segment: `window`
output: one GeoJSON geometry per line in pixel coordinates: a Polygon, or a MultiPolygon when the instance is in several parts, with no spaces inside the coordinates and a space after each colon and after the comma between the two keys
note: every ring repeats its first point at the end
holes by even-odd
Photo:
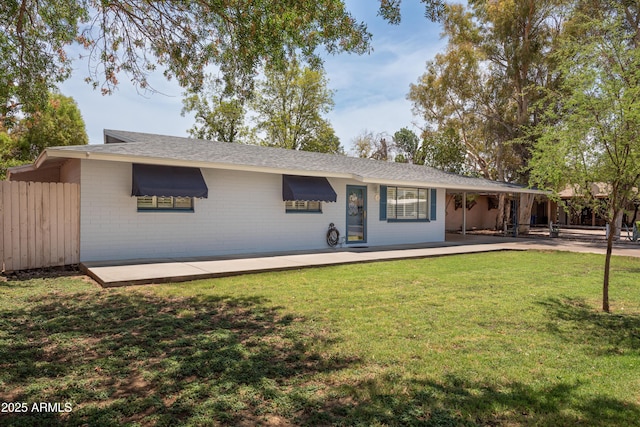
{"type": "Polygon", "coordinates": [[[421,188],[391,187],[386,187],[386,220],[409,221],[428,221],[430,217],[429,214],[429,205],[428,201],[429,190],[421,188]]]}
{"type": "Polygon", "coordinates": [[[322,213],[321,202],[317,201],[285,201],[285,209],[286,213],[310,212],[313,213],[322,213]]]}
{"type": "Polygon", "coordinates": [[[193,197],[172,197],[150,196],[139,196],[137,199],[137,207],[138,211],[193,211],[193,197]]]}

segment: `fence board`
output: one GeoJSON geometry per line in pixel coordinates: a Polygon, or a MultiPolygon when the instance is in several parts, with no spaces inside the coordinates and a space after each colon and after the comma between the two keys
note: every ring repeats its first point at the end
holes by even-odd
{"type": "Polygon", "coordinates": [[[58,201],[57,206],[57,219],[56,223],[57,227],[57,233],[58,237],[57,242],[57,258],[54,260],[56,265],[63,265],[65,260],[65,245],[66,237],[64,233],[64,207],[67,202],[64,198],[64,184],[58,183],[56,186],[57,197],[58,201]]]}
{"type": "Polygon", "coordinates": [[[0,185],[0,244],[0,270],[10,271],[24,269],[75,264],[79,263],[79,185],[64,183],[9,182],[3,181],[0,185]]]}
{"type": "Polygon", "coordinates": [[[19,268],[21,269],[28,268],[28,242],[27,238],[28,228],[27,194],[27,182],[19,182],[19,225],[20,247],[20,257],[19,268]]]}
{"type": "Polygon", "coordinates": [[[34,206],[34,219],[33,219],[35,226],[35,239],[33,243],[35,247],[35,265],[39,267],[44,267],[43,244],[43,230],[41,226],[42,222],[43,194],[42,183],[38,182],[34,182],[34,197],[35,201],[34,206]]]}
{"type": "Polygon", "coordinates": [[[72,253],[73,239],[71,230],[72,228],[71,207],[73,206],[71,199],[71,184],[65,184],[63,187],[63,197],[65,201],[63,206],[64,210],[64,219],[63,224],[64,230],[63,235],[65,236],[64,243],[64,257],[66,261],[72,259],[72,253]]]}
{"type": "Polygon", "coordinates": [[[2,201],[3,209],[3,219],[2,242],[4,249],[3,249],[5,269],[10,271],[13,267],[13,255],[12,251],[11,214],[11,189],[9,183],[3,183],[3,197],[2,201]]]}
{"type": "Polygon", "coordinates": [[[58,246],[57,241],[58,241],[57,226],[57,203],[58,205],[57,188],[56,183],[50,183],[49,186],[49,222],[50,230],[49,263],[51,265],[57,265],[58,252],[57,251],[58,246]]]}
{"type": "Polygon", "coordinates": [[[72,251],[71,264],[75,264],[79,263],[80,257],[80,186],[76,184],[71,184],[71,196],[70,201],[73,208],[71,210],[71,221],[72,225],[71,229],[72,251]]]}
{"type": "Polygon", "coordinates": [[[43,266],[47,267],[51,265],[50,256],[51,258],[51,252],[50,250],[51,244],[50,209],[50,188],[49,183],[42,183],[42,201],[41,222],[40,226],[42,229],[42,248],[43,266]]]}
{"type": "MultiPolygon", "coordinates": [[[[30,242],[36,242],[35,210],[35,184],[29,181],[27,189],[27,210],[28,216],[27,239],[30,242]]],[[[28,262],[27,269],[37,268],[36,255],[36,244],[28,244],[28,262]]]]}
{"type": "Polygon", "coordinates": [[[20,203],[19,184],[18,187],[18,191],[11,191],[11,237],[12,245],[11,249],[12,253],[12,265],[14,269],[20,269],[20,229],[19,225],[20,211],[20,203]]]}

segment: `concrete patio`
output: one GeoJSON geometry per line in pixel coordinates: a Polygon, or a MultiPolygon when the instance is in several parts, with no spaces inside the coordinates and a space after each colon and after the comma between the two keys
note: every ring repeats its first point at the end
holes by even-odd
{"type": "MultiPolygon", "coordinates": [[[[328,249],[323,251],[262,254],[248,254],[233,256],[202,258],[171,258],[117,261],[86,262],[81,264],[82,270],[104,287],[175,282],[274,271],[278,271],[314,267],[404,259],[412,259],[475,253],[511,250],[548,250],[606,254],[606,246],[601,242],[585,242],[560,239],[530,238],[511,238],[487,236],[447,234],[447,240],[441,243],[376,247],[342,248],[328,249]]],[[[622,242],[615,245],[613,255],[640,257],[640,245],[622,242]]]]}

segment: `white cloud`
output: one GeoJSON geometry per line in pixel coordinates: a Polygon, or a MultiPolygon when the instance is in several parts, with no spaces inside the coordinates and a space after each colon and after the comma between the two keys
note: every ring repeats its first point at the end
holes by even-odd
{"type": "Polygon", "coordinates": [[[330,87],[336,91],[334,96],[335,106],[329,117],[340,140],[345,149],[350,150],[353,139],[365,129],[392,134],[403,127],[416,128],[412,125],[415,120],[411,112],[412,104],[406,98],[411,84],[416,82],[425,71],[426,62],[431,59],[444,47],[445,43],[438,35],[439,27],[434,24],[428,25],[422,17],[423,23],[422,31],[411,32],[406,29],[398,34],[393,27],[379,39],[374,41],[374,51],[371,55],[330,57],[325,61],[330,87]]]}

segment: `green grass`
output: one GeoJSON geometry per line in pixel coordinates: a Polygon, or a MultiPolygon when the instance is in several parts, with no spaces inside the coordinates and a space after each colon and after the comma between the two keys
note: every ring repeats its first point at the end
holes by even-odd
{"type": "Polygon", "coordinates": [[[640,259],[614,258],[611,293],[613,315],[599,312],[603,256],[549,252],[504,252],[312,269],[174,284],[103,290],[79,277],[0,281],[0,402],[59,402],[73,405],[70,413],[0,414],[0,425],[265,425],[586,426],[640,426],[640,259]]]}

